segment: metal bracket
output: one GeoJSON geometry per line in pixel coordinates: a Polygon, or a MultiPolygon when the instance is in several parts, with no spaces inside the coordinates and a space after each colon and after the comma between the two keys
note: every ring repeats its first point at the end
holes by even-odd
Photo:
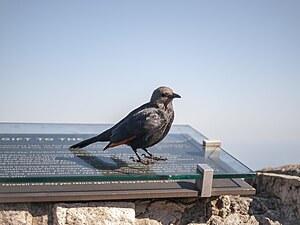
{"type": "Polygon", "coordinates": [[[209,166],[206,164],[197,164],[197,170],[203,174],[202,179],[196,180],[196,186],[200,193],[200,197],[211,197],[212,190],[213,174],[213,169],[209,166]]]}
{"type": "Polygon", "coordinates": [[[220,152],[221,148],[221,141],[215,140],[203,140],[204,158],[205,156],[205,158],[214,156],[215,157],[219,157],[220,152]]]}
{"type": "Polygon", "coordinates": [[[204,147],[208,148],[211,147],[216,147],[221,148],[221,141],[217,140],[203,140],[203,143],[204,147]]]}

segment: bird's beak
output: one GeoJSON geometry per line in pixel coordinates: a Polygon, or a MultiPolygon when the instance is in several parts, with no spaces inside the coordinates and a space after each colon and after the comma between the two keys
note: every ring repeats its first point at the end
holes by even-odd
{"type": "Polygon", "coordinates": [[[181,98],[181,96],[175,93],[173,93],[172,98],[181,98]]]}

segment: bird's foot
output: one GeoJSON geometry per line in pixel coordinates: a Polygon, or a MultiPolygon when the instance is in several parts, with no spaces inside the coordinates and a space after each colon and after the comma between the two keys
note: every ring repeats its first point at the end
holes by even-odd
{"type": "Polygon", "coordinates": [[[149,159],[143,159],[145,160],[140,159],[136,159],[133,157],[128,158],[130,159],[134,162],[138,162],[144,164],[145,165],[154,164],[155,162],[153,160],[149,159]]]}
{"type": "Polygon", "coordinates": [[[163,156],[159,156],[159,157],[153,155],[149,156],[144,154],[142,154],[144,157],[150,159],[158,161],[166,161],[167,159],[167,158],[163,156]]]}

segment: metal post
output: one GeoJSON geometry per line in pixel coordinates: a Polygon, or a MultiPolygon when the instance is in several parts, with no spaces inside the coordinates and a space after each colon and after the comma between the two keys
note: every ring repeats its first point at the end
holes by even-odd
{"type": "Polygon", "coordinates": [[[203,142],[204,154],[205,158],[210,157],[219,157],[221,148],[221,141],[215,140],[203,140],[203,142]]]}
{"type": "Polygon", "coordinates": [[[213,169],[209,166],[206,164],[197,164],[197,170],[201,172],[203,175],[202,179],[200,180],[196,180],[196,186],[197,188],[200,192],[200,197],[211,197],[212,190],[213,174],[213,169]]]}

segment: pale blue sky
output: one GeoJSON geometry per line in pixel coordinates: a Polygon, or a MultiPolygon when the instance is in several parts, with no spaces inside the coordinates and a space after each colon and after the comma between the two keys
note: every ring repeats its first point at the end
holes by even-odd
{"type": "Polygon", "coordinates": [[[57,122],[80,123],[115,123],[132,109],[149,100],[152,90],[161,85],[168,85],[181,95],[183,99],[176,99],[175,105],[176,115],[175,124],[189,124],[208,137],[221,140],[225,149],[239,159],[254,169],[300,162],[300,1],[257,1],[116,1],[31,1],[1,0],[0,5],[0,122],[57,122]]]}

